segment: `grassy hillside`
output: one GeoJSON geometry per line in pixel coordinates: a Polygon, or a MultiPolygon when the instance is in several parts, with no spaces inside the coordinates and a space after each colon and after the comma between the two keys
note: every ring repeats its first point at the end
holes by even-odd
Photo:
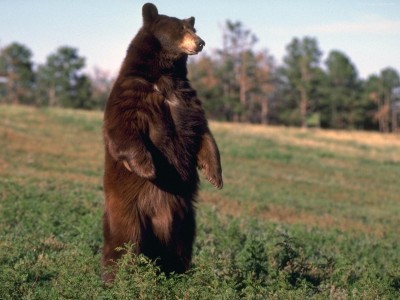
{"type": "Polygon", "coordinates": [[[210,123],[222,153],[225,187],[219,192],[203,180],[198,207],[198,233],[194,251],[193,268],[186,274],[167,278],[143,257],[125,256],[115,284],[110,287],[103,286],[100,277],[103,148],[101,138],[102,113],[55,109],[37,109],[24,107],[0,106],[0,299],[266,299],[309,299],[394,299],[400,297],[400,226],[400,137],[373,133],[307,130],[220,123],[210,123]]]}

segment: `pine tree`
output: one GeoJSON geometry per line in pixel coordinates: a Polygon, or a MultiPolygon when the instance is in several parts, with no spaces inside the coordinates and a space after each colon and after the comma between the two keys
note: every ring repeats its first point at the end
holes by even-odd
{"type": "Polygon", "coordinates": [[[59,48],[55,53],[48,56],[45,65],[39,66],[37,74],[37,93],[42,105],[57,106],[76,108],[90,108],[93,106],[91,102],[91,88],[89,78],[81,72],[85,65],[85,59],[78,55],[78,50],[71,47],[65,46],[59,48]]]}
{"type": "Polygon", "coordinates": [[[18,43],[13,43],[8,46],[0,50],[0,76],[2,79],[0,85],[0,102],[16,104],[34,104],[34,89],[35,79],[32,60],[32,53],[30,49],[23,45],[18,43]]]}
{"type": "Polygon", "coordinates": [[[307,119],[309,115],[311,106],[314,105],[313,100],[316,101],[313,97],[313,91],[315,88],[316,80],[318,79],[320,58],[322,54],[318,46],[317,39],[306,37],[301,40],[294,38],[290,44],[286,48],[287,54],[284,58],[284,65],[282,70],[286,81],[292,90],[292,94],[298,104],[298,109],[300,117],[300,123],[302,127],[307,127],[307,119]]]}

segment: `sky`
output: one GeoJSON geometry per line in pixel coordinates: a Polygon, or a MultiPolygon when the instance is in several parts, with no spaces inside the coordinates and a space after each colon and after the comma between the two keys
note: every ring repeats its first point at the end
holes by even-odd
{"type": "MultiPolygon", "coordinates": [[[[369,75],[377,74],[383,69],[389,66],[400,72],[400,0],[238,0],[178,0],[153,0],[160,13],[180,18],[195,17],[197,33],[206,41],[205,52],[209,54],[222,46],[222,28],[226,20],[240,21],[257,36],[256,50],[267,49],[279,65],[286,53],[286,47],[294,37],[302,38],[308,36],[316,38],[323,54],[322,63],[331,50],[340,50],[348,56],[356,67],[361,78],[366,79],[369,75]]],[[[0,0],[0,49],[13,42],[22,43],[33,52],[33,61],[37,64],[45,63],[47,56],[55,52],[58,47],[66,45],[78,48],[80,55],[86,58],[86,69],[90,74],[96,67],[115,76],[123,60],[128,45],[142,25],[141,6],[148,1],[128,0],[71,0],[67,1],[55,0],[0,0]]]]}

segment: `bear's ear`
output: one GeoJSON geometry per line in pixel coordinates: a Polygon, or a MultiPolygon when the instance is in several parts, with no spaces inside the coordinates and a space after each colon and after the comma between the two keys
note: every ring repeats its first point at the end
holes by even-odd
{"type": "Polygon", "coordinates": [[[190,17],[190,18],[184,20],[186,21],[190,24],[191,24],[192,27],[194,27],[195,22],[195,18],[194,17],[190,17]]]}
{"type": "Polygon", "coordinates": [[[154,4],[150,3],[147,3],[143,5],[142,10],[142,14],[144,23],[150,23],[158,16],[158,12],[157,8],[154,4]]]}

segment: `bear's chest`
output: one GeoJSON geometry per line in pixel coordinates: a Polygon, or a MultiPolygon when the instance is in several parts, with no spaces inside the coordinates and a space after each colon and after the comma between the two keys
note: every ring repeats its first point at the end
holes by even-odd
{"type": "Polygon", "coordinates": [[[166,118],[169,117],[174,126],[182,127],[183,130],[186,127],[197,126],[192,122],[196,120],[197,121],[205,122],[200,102],[197,99],[195,91],[189,86],[181,83],[179,84],[173,84],[171,83],[166,86],[170,87],[168,88],[154,84],[154,90],[162,95],[163,99],[162,106],[162,110],[166,118]]]}
{"type": "Polygon", "coordinates": [[[163,95],[163,100],[160,104],[159,114],[154,116],[154,128],[150,133],[152,141],[157,145],[161,145],[168,141],[172,141],[175,145],[182,144],[182,146],[197,143],[203,133],[206,124],[206,120],[201,106],[196,97],[193,97],[192,90],[182,90],[178,89],[168,92],[162,91],[156,84],[154,89],[163,95]]]}

